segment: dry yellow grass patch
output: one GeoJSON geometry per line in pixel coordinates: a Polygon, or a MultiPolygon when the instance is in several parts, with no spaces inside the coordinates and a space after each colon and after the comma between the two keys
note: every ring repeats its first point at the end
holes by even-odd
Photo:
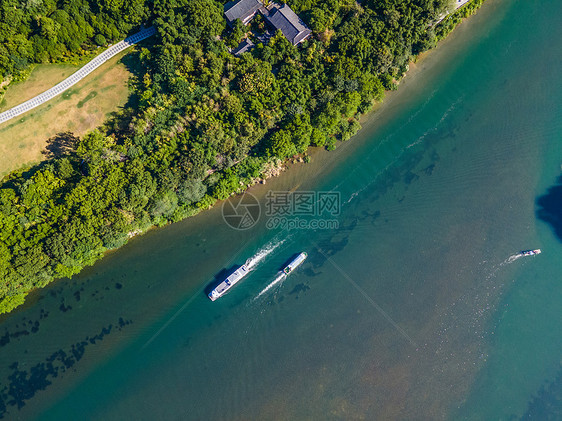
{"type": "Polygon", "coordinates": [[[35,66],[29,77],[26,81],[19,83],[13,83],[8,89],[0,106],[0,112],[5,111],[24,102],[45,91],[63,80],[79,69],[78,66],[59,64],[44,64],[35,66]]]}
{"type": "MultiPolygon", "coordinates": [[[[130,73],[119,60],[128,52],[122,52],[111,59],[81,81],[54,99],[14,119],[0,125],[0,176],[16,169],[36,163],[43,159],[42,152],[45,148],[47,139],[59,133],[69,131],[79,136],[102,124],[110,113],[116,111],[126,103],[129,95],[127,84],[130,73]]],[[[53,86],[77,70],[73,65],[37,65],[27,81],[9,86],[0,111],[6,110],[27,100],[53,86]]]]}

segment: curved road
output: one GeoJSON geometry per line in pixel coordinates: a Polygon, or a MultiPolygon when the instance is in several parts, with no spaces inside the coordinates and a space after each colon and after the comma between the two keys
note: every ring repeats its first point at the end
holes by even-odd
{"type": "Polygon", "coordinates": [[[109,59],[132,45],[141,41],[155,34],[157,30],[153,27],[144,29],[112,46],[93,59],[69,77],[48,90],[25,102],[4,112],[0,113],[0,124],[28,111],[46,102],[65,91],[85,77],[109,59]]]}

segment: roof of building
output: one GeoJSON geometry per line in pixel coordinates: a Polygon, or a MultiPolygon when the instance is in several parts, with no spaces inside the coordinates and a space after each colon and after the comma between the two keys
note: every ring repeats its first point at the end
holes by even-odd
{"type": "Polygon", "coordinates": [[[238,56],[252,49],[255,45],[250,39],[246,38],[232,51],[232,54],[238,56]]]}
{"type": "Polygon", "coordinates": [[[245,25],[261,7],[263,7],[262,3],[258,0],[234,0],[227,3],[224,7],[224,12],[228,22],[231,24],[237,19],[240,19],[245,25]]]}
{"type": "Polygon", "coordinates": [[[311,30],[307,28],[303,22],[295,12],[286,4],[285,5],[273,9],[266,18],[273,27],[280,30],[287,39],[294,45],[296,45],[303,41],[310,36],[311,30]]]}

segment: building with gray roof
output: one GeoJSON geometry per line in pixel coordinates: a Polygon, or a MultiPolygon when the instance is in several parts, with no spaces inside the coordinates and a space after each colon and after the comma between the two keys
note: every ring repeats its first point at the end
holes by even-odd
{"type": "Polygon", "coordinates": [[[237,46],[238,47],[231,52],[236,56],[239,56],[245,52],[247,52],[251,50],[254,46],[254,44],[250,39],[246,38],[237,46]]]}
{"type": "Polygon", "coordinates": [[[231,27],[237,19],[240,19],[244,25],[248,24],[252,19],[260,8],[263,8],[263,4],[258,0],[234,0],[227,3],[224,7],[224,12],[228,23],[231,27]]]}
{"type": "Polygon", "coordinates": [[[312,32],[292,9],[286,4],[282,6],[275,5],[265,17],[269,24],[276,29],[280,30],[283,34],[293,45],[297,45],[311,36],[312,32]]]}

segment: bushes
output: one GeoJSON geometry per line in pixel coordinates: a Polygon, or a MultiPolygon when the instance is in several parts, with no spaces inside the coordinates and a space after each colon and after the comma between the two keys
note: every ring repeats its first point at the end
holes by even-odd
{"type": "Polygon", "coordinates": [[[105,46],[107,43],[106,38],[101,34],[97,34],[94,38],[94,42],[99,46],[105,46]]]}
{"type": "Polygon", "coordinates": [[[461,23],[463,18],[466,18],[473,14],[480,8],[484,1],[485,0],[472,0],[466,4],[456,11],[445,18],[437,27],[435,31],[435,36],[436,40],[440,40],[444,38],[460,23],[461,23]]]}
{"type": "Polygon", "coordinates": [[[0,314],[9,312],[15,308],[23,304],[28,293],[24,293],[11,296],[7,296],[3,297],[0,301],[0,314]]]}

